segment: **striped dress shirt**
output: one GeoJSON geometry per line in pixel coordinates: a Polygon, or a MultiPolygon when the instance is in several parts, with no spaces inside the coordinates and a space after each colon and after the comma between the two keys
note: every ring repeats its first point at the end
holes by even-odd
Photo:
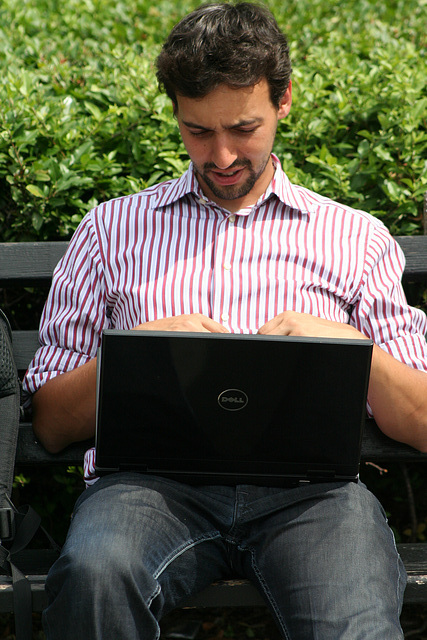
{"type": "MultiPolygon", "coordinates": [[[[290,183],[274,155],[275,172],[272,182],[255,205],[233,214],[205,198],[191,166],[181,178],[162,183],[137,194],[119,198],[100,205],[87,214],[72,238],[68,251],[56,268],[40,326],[41,347],[35,355],[24,380],[24,390],[31,395],[50,378],[81,365],[96,355],[105,328],[131,328],[146,321],[182,314],[201,313],[221,323],[233,333],[254,333],[266,322],[284,310],[302,312],[337,322],[350,323],[395,357],[415,368],[427,370],[427,350],[424,336],[427,330],[427,319],[423,312],[407,305],[401,282],[404,260],[402,252],[381,222],[365,212],[348,207],[290,183]]],[[[85,476],[88,483],[94,480],[93,449],[85,456],[85,476]]]]}

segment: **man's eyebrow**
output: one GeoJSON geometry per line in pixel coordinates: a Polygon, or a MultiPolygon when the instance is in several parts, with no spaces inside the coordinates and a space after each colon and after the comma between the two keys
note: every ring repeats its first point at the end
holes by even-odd
{"type": "Polygon", "coordinates": [[[183,124],[188,128],[200,129],[201,130],[206,131],[210,131],[210,129],[196,123],[190,122],[192,121],[188,121],[182,120],[183,124]]]}
{"type": "MultiPolygon", "coordinates": [[[[262,117],[256,117],[249,119],[240,121],[234,124],[223,127],[228,130],[245,127],[246,126],[250,126],[260,124],[264,121],[262,117]]],[[[207,132],[213,130],[211,129],[190,121],[183,120],[182,122],[186,127],[196,129],[207,132]]]]}

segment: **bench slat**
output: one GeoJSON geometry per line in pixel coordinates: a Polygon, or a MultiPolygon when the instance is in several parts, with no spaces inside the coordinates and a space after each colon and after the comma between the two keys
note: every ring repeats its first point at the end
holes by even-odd
{"type": "Polygon", "coordinates": [[[395,236],[395,240],[399,243],[405,254],[406,262],[405,271],[403,277],[403,282],[412,281],[425,281],[427,274],[427,245],[425,236],[395,236]]]}
{"type": "MultiPolygon", "coordinates": [[[[84,453],[93,443],[89,441],[72,445],[59,454],[50,454],[43,448],[34,435],[31,424],[27,422],[20,425],[16,459],[17,464],[25,465],[52,464],[82,465],[84,453]]],[[[427,461],[427,455],[420,452],[407,445],[399,443],[385,436],[378,428],[373,420],[367,419],[365,425],[362,447],[362,461],[391,461],[397,459],[401,461],[427,461]]]]}
{"type": "MultiPolygon", "coordinates": [[[[234,579],[216,582],[198,594],[183,602],[181,606],[201,608],[206,607],[267,606],[258,590],[248,580],[234,579]]],[[[427,543],[420,543],[416,544],[398,544],[398,549],[408,573],[408,582],[404,599],[405,603],[425,602],[427,598],[427,543]]],[[[26,567],[34,571],[34,566],[39,560],[40,556],[45,560],[53,559],[54,554],[48,550],[26,550],[23,562],[18,564],[23,572],[27,574],[31,584],[34,611],[41,611],[46,605],[46,597],[44,589],[47,567],[43,566],[43,573],[26,573],[26,567]]],[[[0,612],[9,612],[13,610],[13,595],[11,579],[5,576],[0,576],[0,612]]]]}
{"type": "MultiPolygon", "coordinates": [[[[0,243],[0,287],[13,287],[21,284],[29,286],[42,281],[48,283],[55,267],[67,248],[69,242],[60,241],[56,242],[42,242],[0,243]]],[[[395,238],[405,252],[406,264],[404,279],[414,281],[426,280],[427,272],[427,248],[424,236],[396,236],[395,238]]]]}
{"type": "Polygon", "coordinates": [[[37,441],[30,422],[20,424],[16,454],[16,464],[33,466],[43,464],[48,465],[61,464],[82,466],[84,453],[89,447],[94,445],[92,441],[72,444],[59,454],[52,454],[46,451],[42,445],[37,441]]]}
{"type": "Polygon", "coordinates": [[[391,461],[397,459],[401,461],[427,461],[427,454],[422,453],[406,444],[400,443],[390,438],[381,432],[373,419],[366,419],[365,424],[362,443],[362,452],[361,459],[364,461],[391,461]]]}
{"type": "Polygon", "coordinates": [[[38,334],[38,330],[16,330],[12,332],[13,348],[14,358],[18,371],[26,371],[26,370],[36,351],[40,346],[38,334]]]}
{"type": "Polygon", "coordinates": [[[65,252],[68,242],[44,242],[0,243],[0,286],[4,287],[9,286],[17,287],[21,284],[28,286],[43,281],[49,281],[56,265],[65,252]]]}

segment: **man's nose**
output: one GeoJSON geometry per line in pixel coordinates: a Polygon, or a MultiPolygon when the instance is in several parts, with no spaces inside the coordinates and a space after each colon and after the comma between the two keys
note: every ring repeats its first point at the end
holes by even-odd
{"type": "Polygon", "coordinates": [[[218,169],[226,169],[231,166],[238,156],[234,144],[228,135],[221,135],[216,138],[213,144],[212,153],[212,161],[218,169]]]}

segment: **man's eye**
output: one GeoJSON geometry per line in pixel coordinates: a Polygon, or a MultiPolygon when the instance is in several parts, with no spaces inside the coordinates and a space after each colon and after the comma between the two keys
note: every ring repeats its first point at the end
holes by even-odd
{"type": "Polygon", "coordinates": [[[242,129],[236,129],[237,134],[238,133],[245,134],[250,134],[255,132],[256,131],[256,127],[252,127],[254,128],[246,129],[248,128],[242,129]]]}
{"type": "Polygon", "coordinates": [[[201,137],[209,135],[210,132],[209,131],[201,130],[189,130],[190,134],[195,137],[201,137]]]}

